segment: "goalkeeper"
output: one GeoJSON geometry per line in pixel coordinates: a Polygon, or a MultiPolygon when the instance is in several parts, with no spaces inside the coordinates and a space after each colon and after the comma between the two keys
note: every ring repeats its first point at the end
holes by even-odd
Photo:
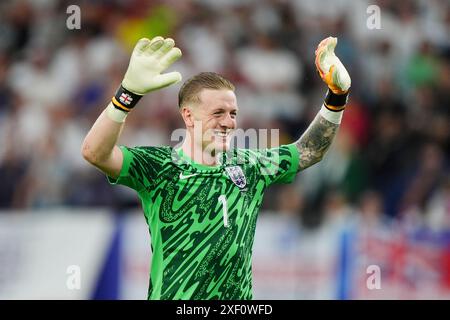
{"type": "Polygon", "coordinates": [[[90,163],[106,174],[110,183],[125,185],[137,191],[149,229],[153,254],[151,266],[148,299],[252,299],[252,249],[258,212],[266,189],[273,184],[292,182],[296,173],[321,160],[337,132],[347,100],[351,77],[333,52],[338,39],[330,37],[321,42],[316,51],[316,67],[321,77],[329,88],[320,111],[299,140],[291,144],[265,150],[229,149],[231,135],[236,126],[238,108],[233,84],[216,73],[201,73],[184,82],[179,92],[179,111],[186,126],[186,136],[181,147],[176,149],[169,146],[128,147],[116,145],[127,117],[142,96],[180,81],[182,76],[177,72],[162,73],[181,56],[181,52],[170,38],[155,37],[151,40],[145,38],[138,41],[132,53],[128,69],[115,96],[93,125],[83,142],[82,155],[90,163]]]}

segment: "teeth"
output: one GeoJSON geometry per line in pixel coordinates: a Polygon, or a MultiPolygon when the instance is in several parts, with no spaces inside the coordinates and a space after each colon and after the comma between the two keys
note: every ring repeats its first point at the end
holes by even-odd
{"type": "Polygon", "coordinates": [[[216,131],[215,134],[221,137],[226,137],[228,134],[228,132],[226,132],[216,131]]]}

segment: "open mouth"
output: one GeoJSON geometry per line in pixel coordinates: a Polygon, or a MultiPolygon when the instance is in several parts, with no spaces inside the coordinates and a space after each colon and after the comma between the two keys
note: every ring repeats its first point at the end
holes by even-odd
{"type": "Polygon", "coordinates": [[[230,135],[231,131],[232,130],[221,131],[223,130],[214,130],[214,135],[219,137],[222,138],[226,138],[230,135]]]}

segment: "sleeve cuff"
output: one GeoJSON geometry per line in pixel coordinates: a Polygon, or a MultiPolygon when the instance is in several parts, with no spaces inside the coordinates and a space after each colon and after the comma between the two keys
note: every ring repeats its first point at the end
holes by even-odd
{"type": "Polygon", "coordinates": [[[287,145],[292,155],[292,160],[291,165],[287,172],[287,183],[291,183],[295,178],[297,173],[298,173],[299,163],[299,159],[300,155],[297,147],[295,143],[287,145]]]}
{"type": "Polygon", "coordinates": [[[118,177],[116,178],[111,177],[107,175],[107,180],[111,185],[115,185],[120,184],[121,180],[124,176],[127,171],[128,173],[128,169],[130,164],[130,158],[128,149],[124,146],[119,146],[120,150],[122,151],[123,157],[123,161],[121,169],[118,177]]]}

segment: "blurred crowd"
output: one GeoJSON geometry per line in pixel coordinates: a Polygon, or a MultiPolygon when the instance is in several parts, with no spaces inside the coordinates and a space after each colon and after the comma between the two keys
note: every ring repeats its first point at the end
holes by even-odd
{"type": "MultiPolygon", "coordinates": [[[[119,209],[138,206],[137,196],[125,187],[110,187],[102,174],[82,159],[80,149],[84,137],[119,85],[127,66],[132,47],[139,38],[160,35],[174,38],[184,55],[171,69],[180,71],[185,79],[201,71],[215,71],[235,82],[240,113],[237,122],[240,128],[279,129],[280,143],[289,143],[299,138],[320,108],[327,89],[314,69],[314,49],[320,41],[329,35],[338,37],[337,53],[352,76],[351,97],[338,135],[324,161],[300,173],[294,184],[274,187],[267,192],[263,208],[297,217],[305,225],[311,227],[356,214],[368,224],[379,225],[397,219],[438,229],[450,228],[450,3],[446,0],[320,0],[202,0],[192,1],[96,0],[92,1],[19,0],[0,2],[0,209],[45,209],[61,206],[87,207],[104,206],[119,209]],[[69,29],[67,23],[73,12],[66,9],[75,3],[81,10],[81,29],[69,29]],[[380,8],[380,28],[374,28],[368,21],[374,12],[367,9],[374,4],[380,8]]],[[[173,130],[184,127],[177,106],[178,84],[144,97],[136,110],[129,116],[120,143],[128,146],[174,144],[171,138],[173,130]]]]}

